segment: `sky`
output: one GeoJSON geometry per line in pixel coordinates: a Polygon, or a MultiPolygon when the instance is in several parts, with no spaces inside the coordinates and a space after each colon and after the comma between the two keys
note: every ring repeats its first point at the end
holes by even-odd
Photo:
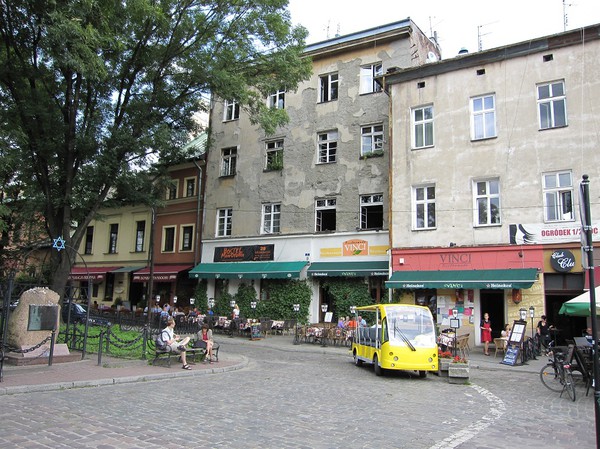
{"type": "Polygon", "coordinates": [[[479,39],[484,50],[565,31],[564,23],[563,4],[566,4],[567,24],[566,31],[593,24],[600,23],[600,0],[500,0],[320,0],[289,0],[289,8],[293,24],[302,25],[309,30],[308,44],[335,37],[337,33],[343,35],[410,18],[428,37],[436,31],[444,59],[454,57],[462,47],[475,53],[479,47],[479,39]]]}

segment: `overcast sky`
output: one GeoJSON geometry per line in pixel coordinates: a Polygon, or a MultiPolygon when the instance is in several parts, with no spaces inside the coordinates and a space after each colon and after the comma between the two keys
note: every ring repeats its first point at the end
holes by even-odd
{"type": "MultiPolygon", "coordinates": [[[[309,30],[308,44],[335,37],[338,32],[342,35],[405,19],[409,16],[428,37],[436,30],[444,59],[455,56],[463,46],[473,53],[478,49],[478,26],[483,50],[564,31],[563,0],[361,0],[288,0],[293,24],[301,24],[309,30]]],[[[574,0],[566,2],[567,30],[573,29],[600,22],[600,0],[574,0]]]]}

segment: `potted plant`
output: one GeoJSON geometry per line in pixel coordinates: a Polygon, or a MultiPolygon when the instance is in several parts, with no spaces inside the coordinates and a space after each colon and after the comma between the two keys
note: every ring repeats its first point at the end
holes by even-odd
{"type": "Polygon", "coordinates": [[[438,352],[438,375],[441,377],[448,377],[448,372],[449,366],[452,360],[452,354],[449,350],[443,351],[439,349],[438,352]]]}
{"type": "Polygon", "coordinates": [[[449,365],[448,372],[448,379],[449,383],[456,384],[464,384],[468,383],[469,379],[469,367],[468,360],[464,357],[458,356],[458,355],[454,357],[449,365]]]}

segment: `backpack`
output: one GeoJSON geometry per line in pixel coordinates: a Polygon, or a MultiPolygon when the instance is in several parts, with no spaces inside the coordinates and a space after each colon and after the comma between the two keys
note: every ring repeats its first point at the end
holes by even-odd
{"type": "Polygon", "coordinates": [[[155,345],[157,350],[164,351],[167,349],[167,345],[165,341],[162,338],[162,331],[161,334],[158,335],[155,341],[155,345]]]}

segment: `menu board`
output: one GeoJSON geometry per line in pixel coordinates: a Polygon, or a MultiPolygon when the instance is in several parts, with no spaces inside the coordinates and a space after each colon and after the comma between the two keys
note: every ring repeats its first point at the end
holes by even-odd
{"type": "Polygon", "coordinates": [[[522,342],[525,334],[526,328],[526,322],[519,320],[515,320],[513,324],[511,333],[508,339],[506,352],[504,357],[501,363],[504,364],[513,366],[517,363],[521,349],[522,342]]]}

